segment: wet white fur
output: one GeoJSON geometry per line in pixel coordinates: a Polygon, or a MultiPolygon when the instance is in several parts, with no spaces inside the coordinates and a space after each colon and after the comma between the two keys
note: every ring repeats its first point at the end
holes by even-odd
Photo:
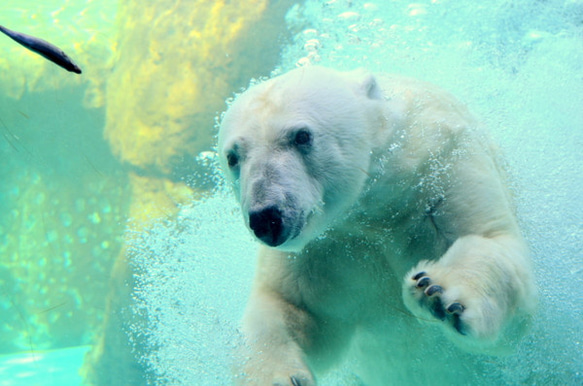
{"type": "Polygon", "coordinates": [[[473,372],[470,355],[451,347],[450,340],[466,351],[496,353],[508,348],[518,338],[536,303],[529,254],[518,228],[495,150],[465,106],[439,88],[423,82],[392,76],[373,76],[361,70],[344,73],[317,67],[298,69],[250,88],[233,103],[223,120],[219,137],[219,150],[223,166],[241,204],[244,217],[261,200],[283,201],[286,194],[294,196],[296,209],[309,214],[307,222],[298,235],[277,249],[261,246],[253,292],[243,321],[248,342],[247,359],[237,375],[242,384],[291,384],[292,375],[304,385],[313,385],[316,377],[348,355],[367,384],[393,384],[456,380],[473,372]],[[441,299],[446,305],[457,301],[466,307],[461,317],[468,333],[462,336],[446,321],[439,321],[418,301],[423,295],[412,278],[420,270],[445,289],[441,299]],[[315,136],[309,157],[280,145],[288,130],[307,126],[315,136]],[[253,186],[265,176],[267,170],[278,175],[276,187],[258,201],[253,186]],[[230,172],[225,155],[237,143],[241,152],[240,170],[230,172]]]}

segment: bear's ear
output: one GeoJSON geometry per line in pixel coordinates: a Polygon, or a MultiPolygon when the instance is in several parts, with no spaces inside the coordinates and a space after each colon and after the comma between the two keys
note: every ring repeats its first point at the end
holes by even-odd
{"type": "Polygon", "coordinates": [[[366,96],[370,99],[376,99],[380,100],[384,98],[383,97],[382,91],[375,78],[372,74],[367,74],[361,86],[364,91],[365,89],[366,96]]]}
{"type": "Polygon", "coordinates": [[[370,73],[361,69],[352,72],[353,78],[357,83],[357,92],[364,95],[370,99],[375,99],[379,100],[383,99],[383,94],[381,89],[377,82],[375,77],[370,73]]]}

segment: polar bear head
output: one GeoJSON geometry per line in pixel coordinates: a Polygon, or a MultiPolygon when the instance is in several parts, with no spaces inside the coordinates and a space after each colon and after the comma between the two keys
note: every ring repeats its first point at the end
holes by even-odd
{"type": "Polygon", "coordinates": [[[221,165],[239,200],[246,225],[258,239],[269,246],[288,251],[297,251],[328,228],[358,199],[367,178],[372,149],[375,145],[375,134],[383,124],[383,95],[373,76],[362,71],[341,72],[319,67],[304,67],[292,71],[249,88],[234,101],[222,119],[218,147],[221,165]]]}

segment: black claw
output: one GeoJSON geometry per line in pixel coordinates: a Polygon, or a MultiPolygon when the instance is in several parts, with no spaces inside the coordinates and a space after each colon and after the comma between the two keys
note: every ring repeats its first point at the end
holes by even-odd
{"type": "Polygon", "coordinates": [[[290,379],[293,386],[300,386],[302,385],[301,381],[294,376],[290,376],[290,379]]]}
{"type": "Polygon", "coordinates": [[[465,309],[465,307],[461,304],[457,302],[450,304],[447,308],[447,312],[451,314],[461,314],[465,309]]]}
{"type": "Polygon", "coordinates": [[[418,280],[422,277],[426,275],[427,274],[423,271],[420,272],[416,274],[412,277],[412,280],[418,280]]]}
{"type": "Polygon", "coordinates": [[[445,320],[446,316],[446,314],[440,297],[434,297],[436,298],[432,298],[431,303],[432,303],[429,307],[430,310],[433,316],[440,320],[445,320]]]}
{"type": "Polygon", "coordinates": [[[457,332],[461,334],[462,335],[467,335],[466,331],[465,330],[464,325],[462,322],[459,314],[453,314],[453,326],[457,332]]]}
{"type": "Polygon", "coordinates": [[[430,297],[436,294],[437,293],[441,294],[443,293],[443,289],[441,286],[437,285],[431,285],[425,290],[425,294],[430,297]]]}
{"type": "Polygon", "coordinates": [[[418,281],[416,285],[419,288],[423,288],[429,285],[431,281],[429,277],[425,276],[418,280],[418,281]]]}

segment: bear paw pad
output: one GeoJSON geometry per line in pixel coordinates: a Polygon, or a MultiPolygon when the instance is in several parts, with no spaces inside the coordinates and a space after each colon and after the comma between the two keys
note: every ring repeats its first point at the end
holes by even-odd
{"type": "Polygon", "coordinates": [[[456,301],[448,304],[443,301],[445,290],[441,285],[433,283],[432,279],[423,270],[411,276],[413,291],[420,305],[431,313],[436,318],[440,320],[449,322],[456,331],[462,335],[466,335],[466,329],[461,319],[465,309],[464,305],[456,301]]]}

